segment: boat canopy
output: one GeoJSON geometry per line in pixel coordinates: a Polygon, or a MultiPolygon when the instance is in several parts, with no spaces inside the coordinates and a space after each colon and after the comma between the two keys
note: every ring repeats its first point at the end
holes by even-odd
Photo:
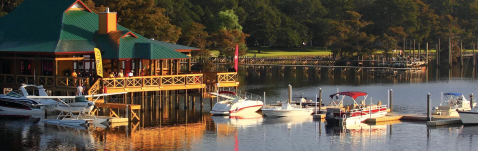
{"type": "Polygon", "coordinates": [[[219,94],[229,94],[236,95],[236,93],[228,91],[220,91],[219,94]]]}
{"type": "Polygon", "coordinates": [[[362,96],[366,96],[368,94],[364,92],[354,91],[349,91],[347,92],[341,92],[333,94],[330,95],[331,99],[332,98],[335,96],[339,95],[343,95],[351,97],[355,100],[358,97],[362,96]]]}
{"type": "Polygon", "coordinates": [[[462,96],[462,94],[460,93],[454,93],[450,92],[452,93],[444,93],[444,95],[449,95],[458,96],[462,96]]]}

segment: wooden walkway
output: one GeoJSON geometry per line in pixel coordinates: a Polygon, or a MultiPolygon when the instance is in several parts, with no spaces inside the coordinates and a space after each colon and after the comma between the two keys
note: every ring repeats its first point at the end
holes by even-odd
{"type": "Polygon", "coordinates": [[[346,68],[363,69],[385,69],[402,70],[419,70],[423,69],[420,67],[402,68],[384,67],[372,67],[354,66],[334,66],[316,65],[290,65],[272,64],[244,64],[242,65],[251,66],[264,66],[281,67],[306,67],[323,68],[346,68]]]}

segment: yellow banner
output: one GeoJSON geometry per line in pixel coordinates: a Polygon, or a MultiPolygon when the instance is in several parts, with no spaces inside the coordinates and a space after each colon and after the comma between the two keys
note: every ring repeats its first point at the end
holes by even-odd
{"type": "Polygon", "coordinates": [[[103,70],[102,59],[100,50],[98,48],[94,48],[95,56],[96,67],[96,71],[98,76],[103,77],[103,70]]]}

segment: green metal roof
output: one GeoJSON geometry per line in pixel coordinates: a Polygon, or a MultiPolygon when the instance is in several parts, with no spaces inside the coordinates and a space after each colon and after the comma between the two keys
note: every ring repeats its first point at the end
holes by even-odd
{"type": "Polygon", "coordinates": [[[102,57],[108,59],[140,58],[145,59],[159,59],[188,58],[188,56],[173,50],[188,49],[197,50],[197,48],[184,46],[163,42],[150,40],[118,24],[118,31],[107,34],[98,34],[99,23],[99,19],[97,14],[86,11],[76,10],[65,11],[78,0],[25,0],[15,10],[0,19],[0,51],[27,52],[88,52],[93,51],[93,48],[97,47],[104,53],[102,57]],[[146,56],[136,55],[136,51],[143,51],[141,47],[135,48],[136,43],[144,44],[150,43],[151,56],[146,56]],[[127,32],[131,32],[137,37],[128,36],[124,36],[127,32]]]}

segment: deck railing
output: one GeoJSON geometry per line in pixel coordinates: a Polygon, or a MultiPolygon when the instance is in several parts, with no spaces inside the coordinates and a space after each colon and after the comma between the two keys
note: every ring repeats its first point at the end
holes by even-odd
{"type": "Polygon", "coordinates": [[[79,83],[83,84],[83,86],[89,87],[89,78],[79,77],[76,78],[72,77],[57,77],[56,81],[56,85],[60,87],[74,87],[78,86],[79,83]]]}
{"type": "Polygon", "coordinates": [[[108,88],[118,88],[141,87],[159,87],[171,85],[183,85],[202,84],[203,82],[203,74],[188,74],[184,75],[175,75],[153,76],[144,76],[134,77],[112,78],[103,78],[103,85],[107,87],[108,88]]]}
{"type": "Polygon", "coordinates": [[[218,72],[216,73],[204,73],[205,77],[205,83],[217,83],[234,82],[238,82],[237,76],[238,77],[236,72],[218,72]]]}

